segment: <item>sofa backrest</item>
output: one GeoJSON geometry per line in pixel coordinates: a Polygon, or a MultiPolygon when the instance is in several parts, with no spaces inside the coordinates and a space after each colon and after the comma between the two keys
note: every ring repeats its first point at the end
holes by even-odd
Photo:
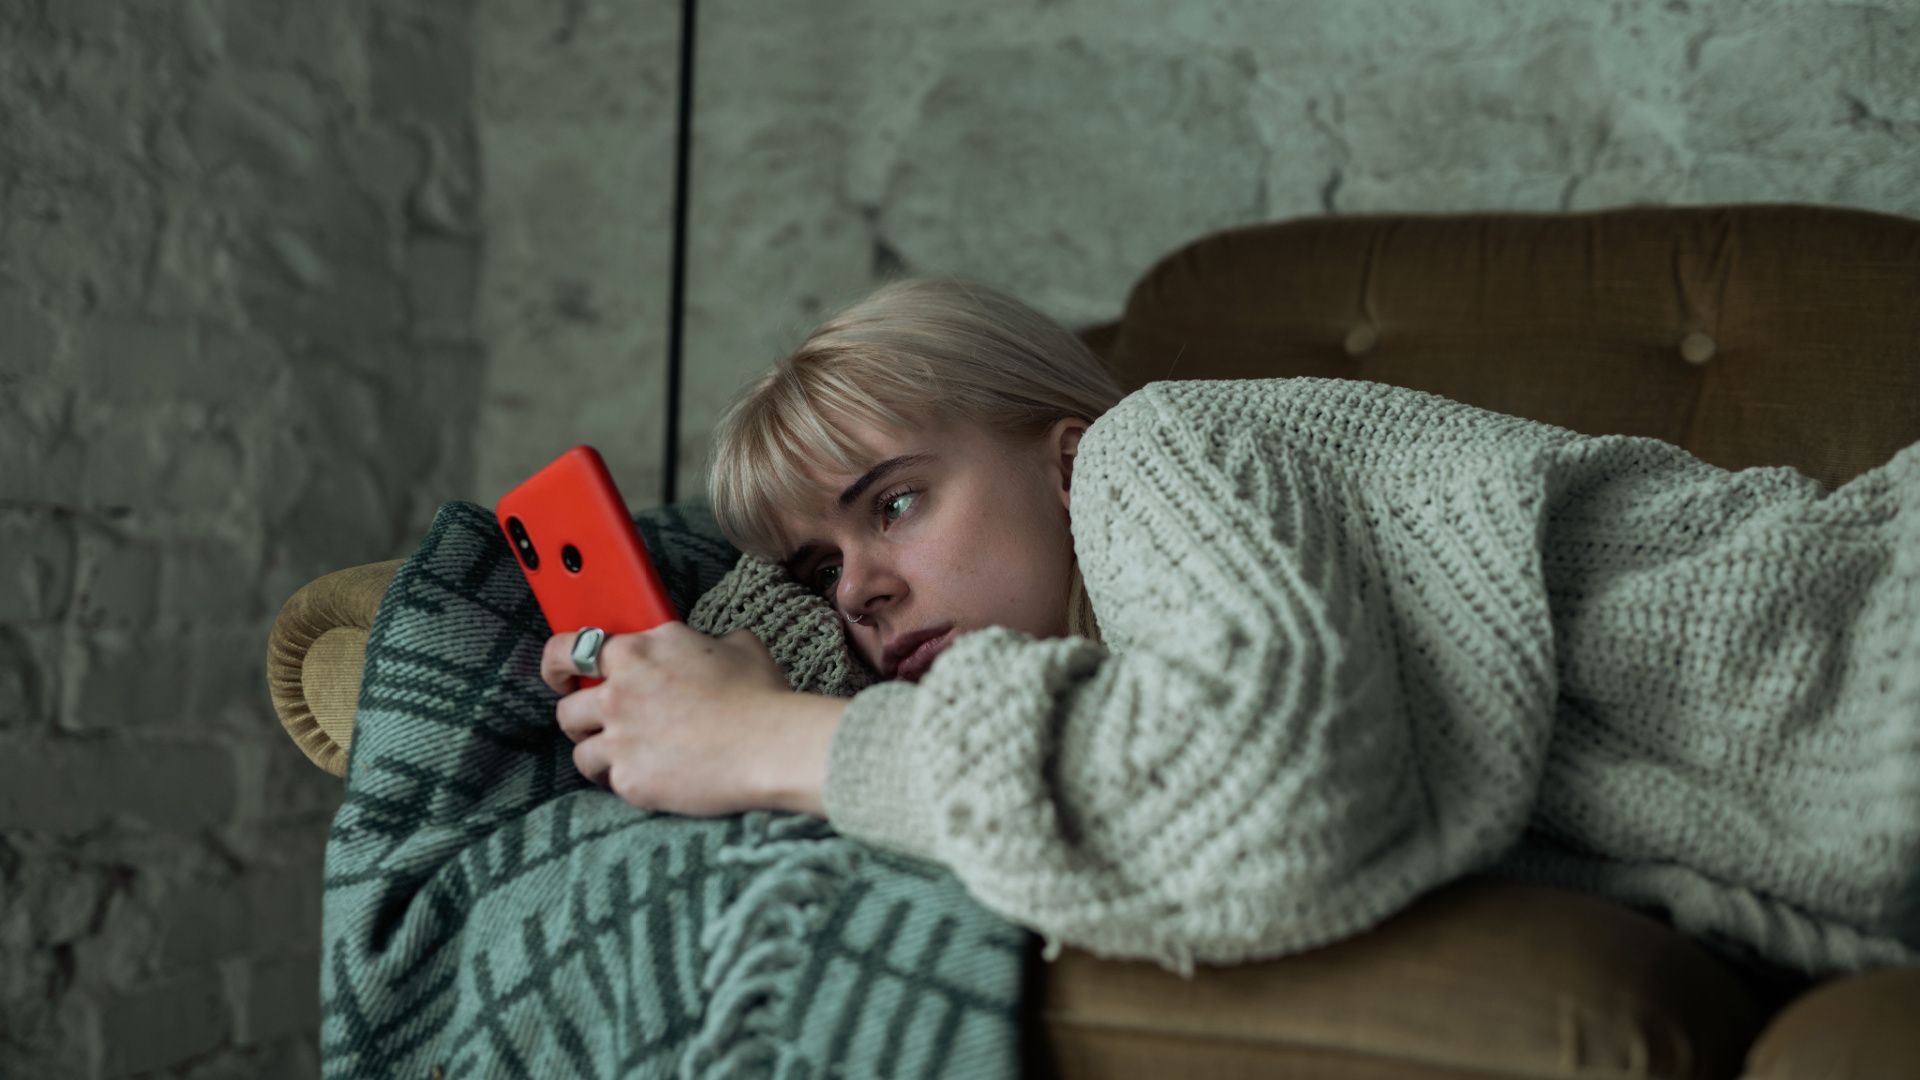
{"type": "Polygon", "coordinates": [[[1127,389],[1161,379],[1320,376],[1386,381],[1589,433],[1662,437],[1720,466],[1791,465],[1831,486],[1881,462],[1920,437],[1920,221],[1865,211],[1791,204],[1685,208],[1637,208],[1573,214],[1480,214],[1323,217],[1229,230],[1202,238],[1166,256],[1136,283],[1118,325],[1092,335],[1127,389]]]}

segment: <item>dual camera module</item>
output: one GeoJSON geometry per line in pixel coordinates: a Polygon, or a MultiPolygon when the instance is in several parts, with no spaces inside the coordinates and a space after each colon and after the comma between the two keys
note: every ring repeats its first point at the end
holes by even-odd
{"type": "MultiPolygon", "coordinates": [[[[507,528],[518,556],[528,571],[535,571],[539,568],[540,556],[523,523],[517,516],[508,516],[507,528]]],[[[570,572],[579,573],[583,564],[582,555],[577,547],[567,543],[561,550],[562,565],[570,572]]]]}

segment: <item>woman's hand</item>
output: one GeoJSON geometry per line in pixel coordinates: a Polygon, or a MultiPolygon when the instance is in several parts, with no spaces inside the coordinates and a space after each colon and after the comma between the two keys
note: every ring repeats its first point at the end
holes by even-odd
{"type": "Polygon", "coordinates": [[[578,632],[554,635],[544,648],[542,680],[564,695],[557,708],[558,722],[575,745],[574,764],[584,776],[638,807],[687,815],[714,816],[756,809],[781,809],[825,815],[821,802],[828,748],[844,704],[836,699],[793,692],[762,642],[745,629],[714,638],[674,621],[641,633],[609,636],[598,654],[603,683],[581,690],[570,654],[578,632]]]}

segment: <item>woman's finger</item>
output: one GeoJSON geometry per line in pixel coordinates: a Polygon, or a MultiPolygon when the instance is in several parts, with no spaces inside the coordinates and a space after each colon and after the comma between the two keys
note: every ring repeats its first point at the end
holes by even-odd
{"type": "Polygon", "coordinates": [[[607,787],[611,764],[606,755],[605,740],[597,737],[591,737],[576,743],[572,757],[576,768],[584,778],[601,787],[607,787]]]}
{"type": "Polygon", "coordinates": [[[593,693],[594,687],[584,691],[565,694],[556,706],[556,717],[565,734],[577,744],[597,734],[604,728],[600,718],[604,703],[600,695],[593,693]]]}
{"type": "Polygon", "coordinates": [[[554,635],[548,639],[543,651],[540,668],[541,679],[551,688],[564,696],[577,688],[578,674],[571,657],[571,651],[578,634],[577,630],[554,635]]]}

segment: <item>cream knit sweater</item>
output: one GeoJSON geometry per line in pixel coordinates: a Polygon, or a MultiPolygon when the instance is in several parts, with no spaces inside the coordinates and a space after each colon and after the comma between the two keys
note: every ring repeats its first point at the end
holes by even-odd
{"type": "Polygon", "coordinates": [[[1086,432],[1072,477],[1073,542],[1107,646],[988,628],[961,635],[918,684],[883,682],[853,695],[832,747],[824,803],[841,832],[949,865],[979,901],[1012,921],[1101,955],[1150,958],[1176,971],[1300,951],[1362,931],[1442,882],[1474,871],[1551,881],[1666,910],[1682,929],[1810,971],[1920,960],[1920,444],[1830,494],[1791,468],[1722,471],[1656,439],[1586,436],[1383,384],[1307,379],[1156,383],[1128,397],[1086,432]]]}

